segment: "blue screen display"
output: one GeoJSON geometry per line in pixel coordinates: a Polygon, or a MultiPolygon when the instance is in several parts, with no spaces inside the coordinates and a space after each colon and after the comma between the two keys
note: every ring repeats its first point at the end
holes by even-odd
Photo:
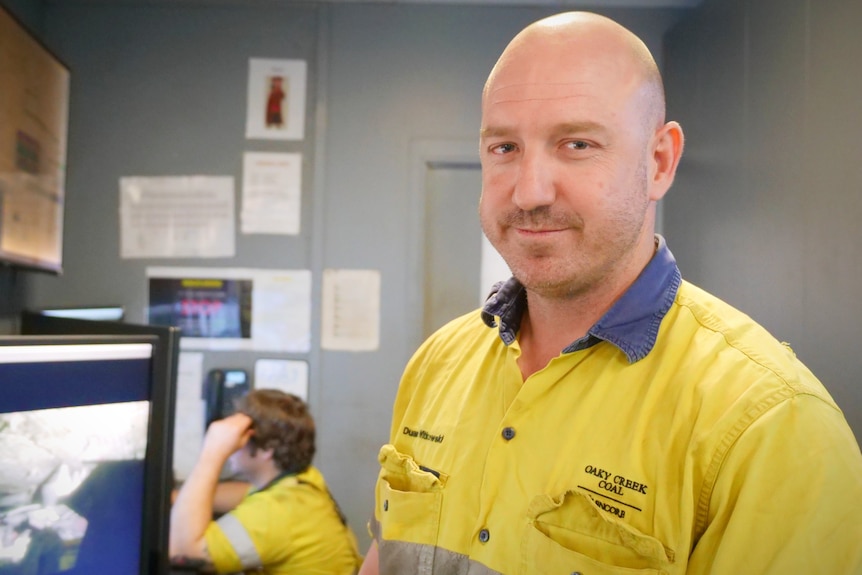
{"type": "Polygon", "coordinates": [[[141,542],[144,507],[145,460],[150,413],[151,358],[108,359],[14,363],[3,363],[4,346],[0,346],[0,575],[13,575],[62,573],[68,575],[138,575],[141,564],[141,542]]]}
{"type": "Polygon", "coordinates": [[[16,411],[28,411],[40,409],[148,400],[150,392],[150,359],[123,359],[112,360],[30,363],[0,363],[0,413],[16,411]]]}

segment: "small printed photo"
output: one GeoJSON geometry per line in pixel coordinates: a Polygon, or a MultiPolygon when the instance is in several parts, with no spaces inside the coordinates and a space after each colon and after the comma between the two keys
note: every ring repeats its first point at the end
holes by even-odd
{"type": "Polygon", "coordinates": [[[299,140],[304,139],[306,74],[306,62],[302,60],[280,60],[251,58],[249,64],[248,105],[246,127],[246,139],[299,140]]]}

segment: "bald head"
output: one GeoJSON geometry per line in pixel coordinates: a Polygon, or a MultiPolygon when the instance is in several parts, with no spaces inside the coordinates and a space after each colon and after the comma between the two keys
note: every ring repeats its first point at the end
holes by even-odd
{"type": "Polygon", "coordinates": [[[665,118],[665,100],[661,77],[654,59],[645,44],[632,32],[610,19],[590,12],[565,12],[531,23],[511,41],[500,57],[487,80],[483,94],[483,104],[511,99],[526,99],[564,97],[576,92],[585,81],[599,83],[609,96],[616,96],[618,91],[635,99],[641,108],[644,127],[653,130],[662,125],[665,118]]]}
{"type": "Polygon", "coordinates": [[[510,42],[494,67],[483,92],[479,149],[483,184],[479,214],[485,234],[529,292],[551,302],[582,298],[589,308],[629,285],[655,253],[655,207],[672,183],[683,146],[682,130],[676,122],[664,122],[664,102],[660,76],[646,45],[628,30],[605,17],[583,12],[569,12],[541,20],[527,27],[510,42]]]}

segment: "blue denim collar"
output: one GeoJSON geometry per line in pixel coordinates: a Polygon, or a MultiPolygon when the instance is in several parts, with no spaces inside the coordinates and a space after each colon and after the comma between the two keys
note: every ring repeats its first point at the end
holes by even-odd
{"type": "MultiPolygon", "coordinates": [[[[603,317],[591,327],[586,336],[573,342],[562,351],[568,353],[591,347],[600,341],[606,341],[616,346],[626,355],[630,364],[643,359],[654,347],[661,321],[673,303],[681,280],[681,275],[674,258],[662,236],[656,235],[658,246],[655,254],[636,280],[603,317]]],[[[527,293],[522,284],[514,278],[496,283],[482,310],[482,319],[490,327],[499,326],[499,336],[507,346],[516,340],[523,313],[527,305],[527,293]]]]}

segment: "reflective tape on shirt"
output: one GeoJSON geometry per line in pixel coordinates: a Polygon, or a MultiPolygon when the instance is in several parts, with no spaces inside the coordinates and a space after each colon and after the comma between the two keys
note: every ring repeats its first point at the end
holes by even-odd
{"type": "Polygon", "coordinates": [[[244,569],[256,568],[262,566],[262,560],[248,532],[240,521],[229,512],[218,519],[217,523],[235,551],[244,569]]]}

